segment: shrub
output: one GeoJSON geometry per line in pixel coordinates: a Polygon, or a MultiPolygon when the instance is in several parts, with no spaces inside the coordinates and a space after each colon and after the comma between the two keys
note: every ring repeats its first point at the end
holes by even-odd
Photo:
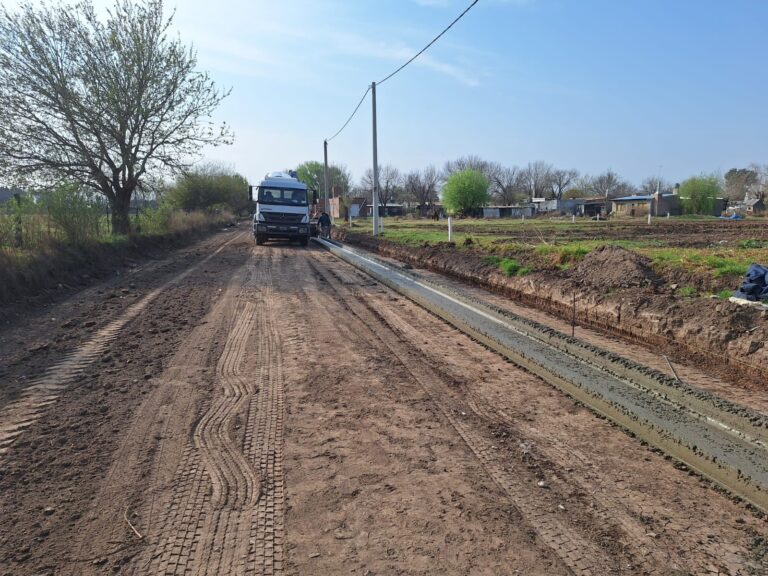
{"type": "Polygon", "coordinates": [[[722,193],[722,187],[717,176],[700,176],[691,178],[682,183],[679,190],[679,194],[681,198],[685,212],[691,214],[711,215],[714,210],[716,200],[722,193]]]}
{"type": "Polygon", "coordinates": [[[510,259],[503,259],[499,264],[499,268],[504,275],[508,276],[512,276],[516,275],[521,268],[520,264],[516,260],[510,259]]]}
{"type": "Polygon", "coordinates": [[[247,180],[239,174],[230,171],[220,166],[208,165],[189,172],[178,178],[174,186],[165,193],[165,199],[172,207],[189,211],[198,210],[210,210],[223,206],[236,213],[247,210],[249,206],[247,180]]]}
{"type": "Polygon", "coordinates": [[[81,244],[100,236],[100,224],[106,209],[106,202],[93,191],[74,183],[63,184],[48,192],[41,193],[39,197],[39,205],[61,232],[66,242],[70,244],[81,244]]]}
{"type": "Polygon", "coordinates": [[[448,179],[443,189],[443,203],[449,212],[467,216],[477,210],[489,201],[488,189],[489,183],[486,177],[479,171],[468,169],[452,174],[448,179]]]}

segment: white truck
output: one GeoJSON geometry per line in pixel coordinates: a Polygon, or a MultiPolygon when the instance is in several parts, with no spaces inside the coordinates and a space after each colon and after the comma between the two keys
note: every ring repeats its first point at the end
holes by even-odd
{"type": "MultiPolygon", "coordinates": [[[[255,209],[253,219],[253,233],[257,244],[261,245],[271,238],[283,238],[291,240],[298,240],[303,247],[309,243],[311,209],[316,200],[316,191],[310,203],[307,186],[296,178],[294,173],[269,172],[256,188],[255,209]]],[[[253,200],[253,188],[251,194],[253,200]]]]}

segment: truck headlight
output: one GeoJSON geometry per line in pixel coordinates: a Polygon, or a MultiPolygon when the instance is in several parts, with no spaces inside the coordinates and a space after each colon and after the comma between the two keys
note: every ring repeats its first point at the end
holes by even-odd
{"type": "Polygon", "coordinates": [[[256,220],[262,222],[263,222],[266,220],[261,212],[258,212],[256,215],[256,220]]]}
{"type": "Polygon", "coordinates": [[[302,219],[300,223],[303,224],[305,224],[309,222],[309,218],[307,214],[305,214],[302,219]]]}

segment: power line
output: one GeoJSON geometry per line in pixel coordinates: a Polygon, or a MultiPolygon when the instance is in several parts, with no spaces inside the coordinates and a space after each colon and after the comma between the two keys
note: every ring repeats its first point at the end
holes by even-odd
{"type": "Polygon", "coordinates": [[[342,127],[331,137],[326,140],[326,142],[330,142],[332,140],[342,132],[346,127],[355,115],[359,109],[368,93],[370,92],[371,88],[369,85],[367,89],[352,113],[342,127]]]}
{"type": "Polygon", "coordinates": [[[474,0],[470,5],[427,45],[409,60],[376,84],[380,85],[398,73],[422,54],[440,38],[474,6],[480,0],[474,0]]]}
{"type": "MultiPolygon", "coordinates": [[[[394,76],[416,59],[428,49],[463,17],[479,0],[473,0],[473,2],[443,30],[419,52],[406,62],[382,80],[378,82],[379,85],[394,76]]],[[[368,93],[371,91],[371,86],[368,86],[365,92],[350,116],[338,131],[332,136],[325,141],[329,142],[338,136],[346,127],[358,111],[368,93]]]]}

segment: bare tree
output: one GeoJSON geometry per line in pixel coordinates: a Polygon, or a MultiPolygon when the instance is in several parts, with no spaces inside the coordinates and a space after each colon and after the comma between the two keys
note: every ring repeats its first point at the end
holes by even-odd
{"type": "Polygon", "coordinates": [[[216,128],[207,120],[228,92],[219,92],[207,74],[196,71],[196,54],[178,39],[168,38],[172,18],[164,17],[162,0],[118,0],[104,20],[100,20],[91,2],[86,0],[70,6],[22,4],[17,13],[0,6],[0,175],[18,181],[52,184],[64,180],[73,180],[97,190],[107,198],[112,208],[112,228],[117,234],[130,232],[128,212],[132,195],[147,172],[157,168],[178,171],[190,165],[201,146],[229,143],[232,135],[226,125],[216,128]]]}
{"type": "Polygon", "coordinates": [[[761,165],[753,163],[748,167],[757,174],[757,181],[748,191],[749,198],[768,198],[768,164],[761,165]]]}
{"type": "Polygon", "coordinates": [[[578,171],[574,169],[555,169],[550,172],[549,184],[552,196],[554,199],[558,200],[562,199],[564,193],[567,192],[576,181],[579,175],[578,171]]]}
{"type": "Polygon", "coordinates": [[[454,173],[469,169],[476,170],[480,172],[489,179],[489,173],[491,169],[491,163],[475,155],[466,155],[455,160],[446,162],[443,172],[443,176],[446,178],[454,173]]]}
{"type": "Polygon", "coordinates": [[[756,188],[759,180],[759,175],[756,170],[744,168],[742,169],[732,168],[725,173],[725,193],[727,198],[732,201],[743,201],[748,196],[752,189],[756,188]]]}
{"type": "Polygon", "coordinates": [[[609,169],[606,172],[591,178],[589,182],[589,191],[593,194],[608,199],[622,196],[627,190],[628,184],[621,179],[618,174],[609,169]]]}
{"type": "Polygon", "coordinates": [[[438,197],[437,187],[442,175],[434,166],[431,165],[422,170],[411,172],[405,176],[404,191],[417,202],[422,216],[426,216],[428,212],[438,197]]]}
{"type": "Polygon", "coordinates": [[[662,178],[652,176],[643,180],[638,191],[642,194],[648,196],[656,194],[657,190],[663,193],[670,193],[672,190],[672,184],[662,178]]]}
{"type": "Polygon", "coordinates": [[[398,169],[390,164],[387,164],[379,170],[379,199],[384,208],[385,215],[387,205],[397,201],[397,194],[401,187],[403,177],[398,169]]]}
{"type": "Polygon", "coordinates": [[[497,163],[490,163],[488,166],[488,172],[487,176],[490,183],[490,193],[494,200],[502,205],[510,205],[525,199],[527,195],[525,179],[521,169],[517,166],[507,167],[497,163]]]}
{"type": "Polygon", "coordinates": [[[550,182],[552,171],[552,166],[542,161],[536,161],[527,165],[522,172],[526,191],[531,202],[535,198],[540,198],[545,196],[550,187],[550,182]]]}

